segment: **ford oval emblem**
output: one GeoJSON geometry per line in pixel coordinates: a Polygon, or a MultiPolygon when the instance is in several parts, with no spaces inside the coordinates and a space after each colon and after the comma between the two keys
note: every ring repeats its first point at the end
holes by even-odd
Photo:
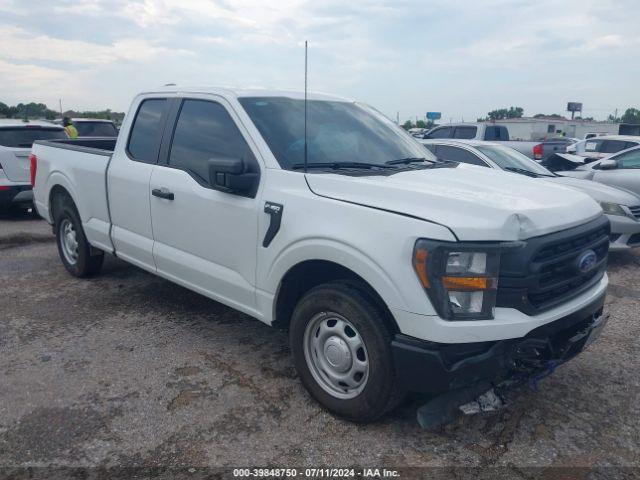
{"type": "Polygon", "coordinates": [[[597,262],[597,257],[596,253],[592,250],[587,250],[580,255],[578,259],[577,265],[578,269],[581,273],[587,273],[592,270],[595,266],[597,262]]]}

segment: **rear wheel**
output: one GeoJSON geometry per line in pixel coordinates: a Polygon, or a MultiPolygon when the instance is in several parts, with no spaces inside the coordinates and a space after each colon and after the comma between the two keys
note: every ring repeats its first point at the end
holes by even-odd
{"type": "Polygon", "coordinates": [[[384,314],[364,291],[351,284],[336,282],[316,287],[305,294],[296,307],[291,320],[290,339],[295,365],[303,384],[315,399],[329,410],[352,421],[365,422],[374,420],[395,407],[404,396],[396,384],[390,346],[391,336],[385,324],[384,314]]]}
{"type": "Polygon", "coordinates": [[[102,266],[104,259],[104,254],[102,251],[92,248],[86,239],[79,216],[73,203],[70,199],[64,197],[56,202],[57,206],[54,210],[54,222],[59,255],[65,268],[73,275],[79,277],[84,277],[93,275],[99,272],[102,266]]]}

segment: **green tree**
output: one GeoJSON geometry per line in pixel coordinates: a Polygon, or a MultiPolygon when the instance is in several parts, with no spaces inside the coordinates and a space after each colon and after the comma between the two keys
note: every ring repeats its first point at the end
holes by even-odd
{"type": "Polygon", "coordinates": [[[621,118],[621,122],[624,123],[636,124],[640,124],[640,110],[639,110],[635,108],[628,108],[622,116],[621,118]]]}
{"type": "Polygon", "coordinates": [[[406,120],[402,126],[405,130],[410,130],[408,129],[414,128],[414,124],[410,121],[412,120],[406,120]]]}
{"type": "Polygon", "coordinates": [[[524,109],[521,107],[513,107],[512,107],[493,110],[488,113],[486,119],[493,120],[498,120],[516,118],[521,118],[524,113],[524,109]]]}
{"type": "Polygon", "coordinates": [[[557,114],[544,114],[540,113],[534,115],[533,118],[546,118],[563,119],[564,117],[563,115],[557,114]]]}

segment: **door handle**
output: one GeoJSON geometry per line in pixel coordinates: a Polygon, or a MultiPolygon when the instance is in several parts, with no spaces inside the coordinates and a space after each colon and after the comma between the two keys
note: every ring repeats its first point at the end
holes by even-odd
{"type": "Polygon", "coordinates": [[[152,195],[160,198],[170,200],[174,200],[174,193],[169,191],[164,188],[160,188],[162,189],[152,189],[152,195]]]}

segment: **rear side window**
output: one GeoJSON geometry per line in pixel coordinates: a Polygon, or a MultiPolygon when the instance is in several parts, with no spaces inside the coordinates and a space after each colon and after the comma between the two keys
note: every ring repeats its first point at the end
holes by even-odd
{"type": "Polygon", "coordinates": [[[50,128],[26,127],[18,127],[0,128],[0,146],[15,148],[30,148],[35,140],[51,140],[68,138],[64,130],[60,128],[50,128]]]}
{"type": "Polygon", "coordinates": [[[235,123],[225,108],[217,102],[201,100],[185,100],[180,111],[173,138],[169,160],[169,165],[186,171],[199,182],[210,186],[208,161],[214,158],[242,158],[250,165],[255,164],[255,158],[235,123]]]}
{"type": "Polygon", "coordinates": [[[485,135],[484,140],[489,141],[505,141],[509,140],[508,135],[508,130],[503,126],[487,126],[485,130],[485,135]]]}
{"type": "Polygon", "coordinates": [[[454,138],[461,139],[474,139],[476,135],[477,129],[477,127],[456,127],[454,133],[454,138]]]}
{"type": "Polygon", "coordinates": [[[442,159],[447,160],[471,164],[479,166],[488,167],[488,166],[482,159],[470,152],[464,149],[456,147],[444,145],[438,145],[437,150],[437,157],[442,159]]]}
{"type": "Polygon", "coordinates": [[[146,163],[156,163],[158,158],[164,124],[164,120],[168,103],[166,99],[147,99],[142,102],[139,108],[133,123],[127,149],[129,154],[134,160],[146,163]]]}
{"type": "Polygon", "coordinates": [[[77,129],[79,136],[86,137],[114,137],[118,135],[118,131],[112,123],[108,122],[101,122],[79,121],[74,123],[74,127],[77,129]]]}
{"type": "Polygon", "coordinates": [[[424,137],[427,138],[431,139],[444,138],[451,138],[453,132],[453,128],[451,127],[442,127],[434,130],[424,137]]]}
{"type": "Polygon", "coordinates": [[[597,152],[601,151],[602,144],[602,140],[593,140],[593,139],[586,142],[585,141],[584,147],[584,151],[587,152],[597,152]]]}

